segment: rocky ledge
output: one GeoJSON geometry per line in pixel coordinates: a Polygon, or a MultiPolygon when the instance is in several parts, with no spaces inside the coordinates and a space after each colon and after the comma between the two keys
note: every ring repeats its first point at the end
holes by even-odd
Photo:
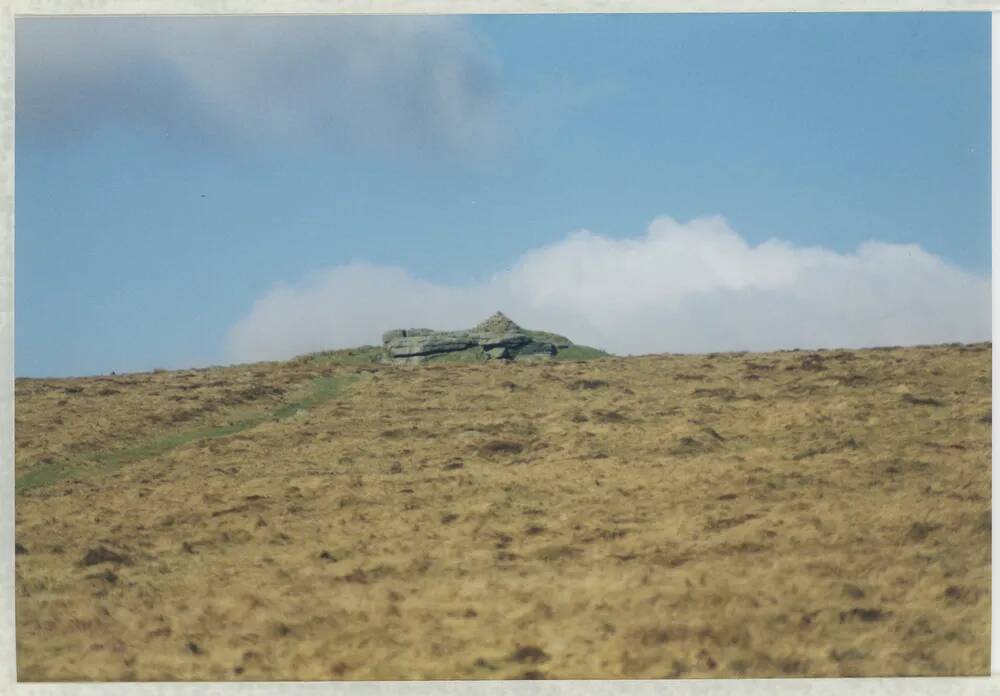
{"type": "Polygon", "coordinates": [[[458,362],[500,359],[505,360],[550,359],[556,356],[560,351],[572,348],[573,344],[564,337],[551,333],[525,330],[498,311],[492,316],[472,329],[465,331],[436,331],[429,329],[399,329],[386,332],[383,336],[383,360],[394,363],[413,363],[441,359],[458,362]]]}

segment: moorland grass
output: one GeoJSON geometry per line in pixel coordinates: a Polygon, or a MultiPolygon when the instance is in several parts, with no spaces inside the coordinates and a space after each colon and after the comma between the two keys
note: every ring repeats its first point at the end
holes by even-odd
{"type": "Polygon", "coordinates": [[[342,375],[316,378],[307,385],[300,397],[272,411],[252,413],[220,426],[205,426],[173,432],[121,450],[88,452],[60,460],[51,460],[37,463],[15,481],[15,492],[20,493],[47,486],[68,478],[75,478],[112,472],[124,465],[156,457],[176,448],[196,442],[227,437],[250,429],[264,422],[285,419],[302,410],[313,408],[325,402],[339,397],[359,379],[360,375],[342,375]]]}

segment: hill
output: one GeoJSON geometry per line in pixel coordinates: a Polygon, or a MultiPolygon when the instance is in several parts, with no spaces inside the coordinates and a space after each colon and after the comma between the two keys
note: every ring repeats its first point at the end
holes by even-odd
{"type": "Polygon", "coordinates": [[[285,362],[101,377],[16,380],[16,603],[18,675],[21,680],[200,680],[597,678],[988,674],[990,650],[991,344],[905,348],[561,360],[392,365],[373,359],[381,347],[317,354],[285,362]]]}

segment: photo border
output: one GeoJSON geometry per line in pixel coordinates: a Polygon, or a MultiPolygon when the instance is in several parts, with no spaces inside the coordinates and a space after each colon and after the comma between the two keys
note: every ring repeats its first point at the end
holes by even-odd
{"type": "MultiPolygon", "coordinates": [[[[930,11],[992,12],[1000,7],[1000,0],[844,0],[562,0],[350,0],[15,0],[0,4],[0,502],[0,589],[0,691],[18,694],[99,696],[109,694],[252,694],[342,694],[349,696],[448,694],[583,694],[636,696],[661,693],[709,695],[808,694],[818,696],[849,694],[931,694],[943,696],[1000,693],[1000,649],[991,639],[991,677],[648,680],[538,681],[284,682],[16,683],[14,599],[14,270],[14,156],[14,26],[16,17],[140,15],[466,14],[794,12],[885,12],[930,11]]],[[[996,267],[998,228],[996,214],[1000,202],[995,181],[991,179],[992,261],[996,267]]],[[[991,52],[991,128],[996,133],[998,52],[991,52]]],[[[1000,361],[993,351],[993,390],[997,389],[1000,361]]],[[[1000,146],[992,139],[992,171],[1000,160],[1000,146]]],[[[1000,29],[1000,17],[994,12],[991,19],[991,41],[1000,29]]],[[[991,537],[994,570],[1000,545],[995,534],[991,537]]],[[[998,292],[993,284],[993,321],[996,326],[998,292]]],[[[991,634],[996,635],[1000,622],[994,608],[991,634]]],[[[994,508],[999,484],[992,476],[994,508]]]]}

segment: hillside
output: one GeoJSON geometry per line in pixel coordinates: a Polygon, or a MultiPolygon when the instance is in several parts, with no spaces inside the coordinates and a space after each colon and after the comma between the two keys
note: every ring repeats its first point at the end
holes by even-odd
{"type": "Polygon", "coordinates": [[[67,379],[19,379],[16,383],[16,602],[18,675],[21,680],[200,680],[612,678],[988,674],[990,646],[991,344],[907,348],[560,360],[387,365],[372,360],[376,347],[317,354],[290,361],[219,368],[67,379]]]}

